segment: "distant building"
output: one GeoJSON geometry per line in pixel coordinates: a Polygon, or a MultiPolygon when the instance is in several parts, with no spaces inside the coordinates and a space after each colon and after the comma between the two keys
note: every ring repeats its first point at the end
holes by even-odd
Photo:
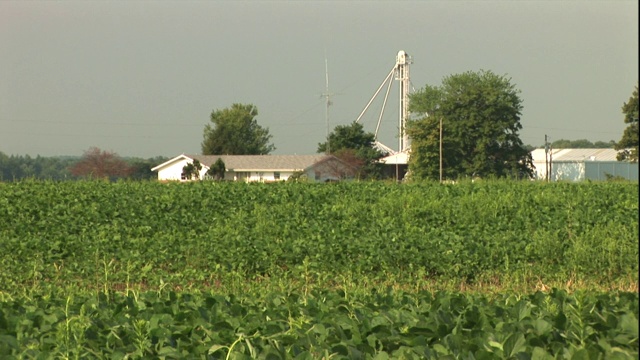
{"type": "Polygon", "coordinates": [[[336,181],[351,177],[353,170],[350,166],[333,156],[329,155],[191,155],[181,154],[151,169],[158,172],[158,180],[165,181],[187,181],[182,175],[184,166],[197,160],[203,165],[198,178],[205,179],[207,171],[219,158],[224,162],[226,170],[224,176],[224,180],[250,182],[270,182],[287,180],[291,176],[298,173],[306,177],[309,181],[316,182],[336,181]]]}
{"type": "Polygon", "coordinates": [[[385,178],[394,178],[397,180],[403,180],[406,175],[408,171],[409,150],[404,150],[406,151],[392,153],[378,160],[379,163],[383,164],[383,170],[385,178]]]}
{"type": "Polygon", "coordinates": [[[638,163],[633,163],[625,161],[617,161],[618,151],[613,149],[553,149],[547,159],[544,147],[540,149],[536,149],[531,152],[535,169],[535,178],[542,180],[546,179],[547,175],[546,163],[550,160],[551,164],[549,181],[572,181],[595,180],[606,180],[610,177],[618,177],[630,180],[638,181],[638,172],[639,168],[638,163]]]}

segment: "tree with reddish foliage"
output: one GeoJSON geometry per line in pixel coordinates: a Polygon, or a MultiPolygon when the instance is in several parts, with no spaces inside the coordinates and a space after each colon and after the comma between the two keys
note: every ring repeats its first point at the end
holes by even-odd
{"type": "Polygon", "coordinates": [[[130,176],[134,169],[126,162],[119,157],[116,153],[102,150],[96,147],[93,147],[84,152],[82,159],[69,168],[71,174],[78,177],[99,178],[122,178],[130,176]]]}
{"type": "Polygon", "coordinates": [[[376,161],[384,155],[373,147],[375,143],[375,134],[365,132],[362,124],[354,122],[348,125],[340,125],[336,126],[333,132],[329,134],[326,142],[318,144],[317,153],[326,153],[330,147],[330,154],[335,156],[345,163],[354,168],[354,174],[346,174],[355,177],[358,179],[376,179],[381,177],[381,165],[376,161]]]}
{"type": "Polygon", "coordinates": [[[354,149],[343,148],[331,153],[349,167],[339,166],[335,163],[335,169],[336,173],[341,175],[341,177],[350,177],[360,179],[366,177],[366,169],[367,161],[359,155],[358,150],[354,149]]]}

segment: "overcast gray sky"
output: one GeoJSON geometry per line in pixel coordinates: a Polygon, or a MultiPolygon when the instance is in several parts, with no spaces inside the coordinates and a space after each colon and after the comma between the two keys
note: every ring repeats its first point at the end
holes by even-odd
{"type": "MultiPolygon", "coordinates": [[[[468,71],[488,70],[509,77],[521,93],[524,105],[521,136],[524,144],[541,145],[546,133],[552,139],[619,140],[625,126],[621,109],[638,82],[638,1],[240,1],[0,1],[0,152],[19,155],[80,155],[92,145],[125,156],[147,157],[199,153],[203,130],[212,110],[226,108],[237,102],[257,105],[259,124],[270,129],[277,154],[313,154],[326,136],[325,109],[325,53],[328,61],[330,93],[335,93],[329,113],[330,128],[355,120],[393,66],[397,52],[402,49],[412,56],[411,81],[414,88],[441,84],[443,77],[468,71]]],[[[397,148],[397,84],[394,84],[379,138],[384,144],[397,148]]],[[[362,120],[366,130],[374,132],[382,101],[381,95],[362,120]]]]}

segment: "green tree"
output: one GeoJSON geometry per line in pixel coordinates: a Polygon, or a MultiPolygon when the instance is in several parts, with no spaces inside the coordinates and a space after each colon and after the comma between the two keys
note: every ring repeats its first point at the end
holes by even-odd
{"type": "Polygon", "coordinates": [[[361,179],[368,178],[379,178],[381,175],[381,165],[376,162],[384,155],[374,147],[375,139],[375,134],[365,132],[362,124],[354,122],[348,125],[337,125],[327,138],[328,142],[318,143],[317,153],[323,153],[327,152],[327,148],[330,147],[330,153],[344,162],[354,168],[354,176],[361,179]]]}
{"type": "Polygon", "coordinates": [[[258,114],[258,110],[254,105],[248,104],[237,104],[237,103],[228,108],[220,110],[215,110],[211,113],[210,120],[212,124],[206,124],[204,131],[204,139],[201,145],[203,154],[208,155],[259,155],[268,154],[275,150],[275,146],[269,142],[272,137],[269,133],[268,129],[260,126],[255,118],[258,114]]]}
{"type": "Polygon", "coordinates": [[[579,148],[584,149],[593,148],[594,146],[594,144],[590,141],[586,139],[577,139],[579,140],[572,141],[571,144],[573,148],[579,148]]]}
{"type": "Polygon", "coordinates": [[[197,159],[192,162],[193,163],[188,163],[184,166],[182,170],[181,177],[182,179],[187,180],[199,179],[200,170],[202,169],[202,165],[197,159]]]}
{"type": "Polygon", "coordinates": [[[638,162],[639,134],[638,136],[639,128],[639,109],[638,86],[638,84],[627,102],[622,105],[622,112],[624,115],[624,123],[629,124],[624,131],[621,140],[616,144],[615,149],[618,150],[622,150],[618,155],[618,160],[621,161],[626,160],[634,162],[638,162]]]}
{"type": "Polygon", "coordinates": [[[286,182],[308,182],[308,179],[304,171],[297,171],[287,178],[286,182]]]}
{"type": "Polygon", "coordinates": [[[140,158],[125,158],[125,161],[127,161],[132,169],[132,171],[129,178],[135,180],[146,180],[157,179],[157,173],[151,171],[151,168],[168,160],[168,158],[161,156],[157,156],[153,158],[144,159],[140,158]]]}
{"type": "MultiPolygon", "coordinates": [[[[579,149],[602,148],[613,148],[616,142],[612,140],[610,142],[598,141],[594,143],[586,139],[571,140],[563,139],[552,141],[551,148],[556,149],[579,149]]],[[[542,149],[545,146],[541,146],[542,149]]]]}
{"type": "Polygon", "coordinates": [[[555,149],[559,149],[582,148],[593,148],[593,144],[589,141],[585,139],[575,140],[575,141],[564,139],[560,139],[552,142],[551,144],[551,148],[555,149]]]}
{"type": "Polygon", "coordinates": [[[2,152],[0,150],[0,181],[5,181],[10,180],[9,176],[6,176],[11,173],[10,172],[10,160],[8,156],[2,152]]]}
{"type": "Polygon", "coordinates": [[[572,148],[572,141],[570,140],[564,139],[560,139],[552,142],[550,146],[554,149],[565,149],[572,148]]]}
{"type": "Polygon", "coordinates": [[[423,118],[411,121],[407,124],[407,130],[412,142],[409,169],[412,177],[418,179],[439,179],[439,125],[441,120],[443,125],[443,170],[445,178],[452,179],[468,176],[492,177],[521,176],[530,177],[534,174],[531,156],[519,136],[522,101],[519,96],[520,91],[515,88],[510,79],[497,75],[490,71],[469,72],[445,77],[440,86],[427,86],[410,96],[410,111],[415,114],[426,114],[423,118]]]}
{"type": "Polygon", "coordinates": [[[211,178],[217,181],[220,180],[224,179],[224,175],[226,171],[226,166],[224,162],[221,158],[218,158],[214,164],[210,167],[206,174],[207,175],[211,178]]]}
{"type": "Polygon", "coordinates": [[[600,141],[595,141],[593,145],[595,149],[596,148],[600,148],[602,149],[609,148],[615,148],[616,142],[613,140],[608,141],[610,142],[600,141]]]}

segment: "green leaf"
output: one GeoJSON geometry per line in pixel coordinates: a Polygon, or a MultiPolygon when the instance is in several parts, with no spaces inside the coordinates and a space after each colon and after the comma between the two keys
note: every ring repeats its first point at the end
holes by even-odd
{"type": "Polygon", "coordinates": [[[441,354],[446,355],[450,354],[450,352],[446,347],[441,344],[434,344],[432,347],[435,351],[441,354]]]}
{"type": "Polygon", "coordinates": [[[626,351],[622,349],[617,347],[613,347],[612,349],[611,347],[611,352],[607,353],[609,354],[607,358],[609,360],[624,360],[637,359],[638,357],[636,352],[635,356],[626,351]]]}
{"type": "Polygon", "coordinates": [[[534,347],[534,348],[531,354],[531,360],[552,360],[553,358],[554,357],[542,348],[540,347],[534,347]]]}
{"type": "Polygon", "coordinates": [[[495,341],[489,341],[488,343],[490,347],[496,348],[502,350],[503,350],[503,345],[495,341]]]}
{"type": "Polygon", "coordinates": [[[382,316],[377,316],[372,319],[371,318],[370,327],[373,328],[380,325],[385,325],[389,324],[389,320],[386,318],[382,316]]]}
{"type": "Polygon", "coordinates": [[[387,352],[383,351],[378,353],[373,357],[373,360],[388,360],[389,358],[389,356],[387,352]]]}
{"type": "Polygon", "coordinates": [[[255,358],[256,356],[256,350],[253,345],[248,338],[245,338],[245,342],[249,351],[249,355],[250,353],[251,358],[255,358]]]}
{"type": "Polygon", "coordinates": [[[165,356],[171,359],[171,358],[178,359],[183,358],[183,354],[175,348],[168,346],[166,346],[158,350],[158,355],[161,356],[165,356]]]}
{"type": "Polygon", "coordinates": [[[14,336],[8,335],[0,335],[0,344],[2,344],[6,345],[10,348],[15,349],[19,349],[20,347],[17,340],[14,336]]]}
{"type": "Polygon", "coordinates": [[[571,360],[589,360],[589,353],[587,349],[583,348],[581,348],[574,352],[571,358],[571,360]]]}
{"type": "Polygon", "coordinates": [[[637,340],[639,331],[639,326],[637,318],[631,313],[626,313],[620,317],[619,325],[622,331],[627,334],[631,336],[637,340]]]}
{"type": "Polygon", "coordinates": [[[551,332],[553,328],[552,324],[545,320],[541,318],[538,318],[533,321],[533,324],[536,334],[540,336],[545,335],[551,332]]]}
{"type": "Polygon", "coordinates": [[[318,323],[313,326],[313,329],[314,333],[324,336],[326,336],[327,332],[327,331],[324,325],[318,323]]]}
{"type": "Polygon", "coordinates": [[[507,357],[512,357],[516,354],[525,350],[526,348],[526,342],[523,333],[514,333],[508,337],[504,343],[503,348],[504,352],[507,357]]]}
{"type": "Polygon", "coordinates": [[[517,303],[516,308],[518,315],[518,320],[521,321],[530,316],[531,312],[531,307],[529,303],[523,300],[522,300],[517,303]]]}
{"type": "Polygon", "coordinates": [[[208,353],[210,355],[216,352],[221,349],[228,349],[228,346],[220,345],[214,345],[209,348],[208,353]]]}
{"type": "Polygon", "coordinates": [[[297,360],[313,360],[314,358],[310,352],[308,351],[304,351],[300,353],[294,358],[297,360]]]}

